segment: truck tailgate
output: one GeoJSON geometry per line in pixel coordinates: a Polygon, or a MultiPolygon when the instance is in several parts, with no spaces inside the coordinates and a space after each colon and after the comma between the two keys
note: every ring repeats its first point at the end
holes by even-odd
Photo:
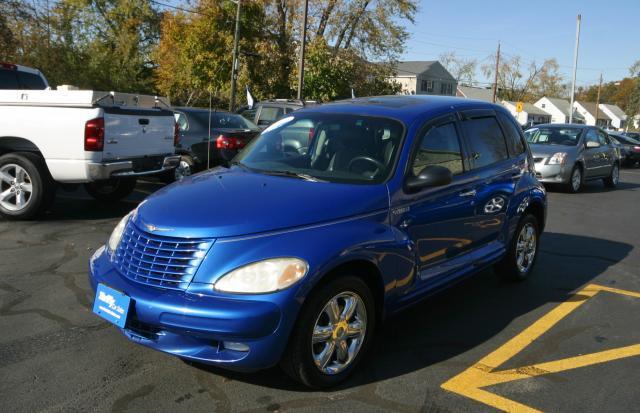
{"type": "Polygon", "coordinates": [[[159,109],[125,109],[113,107],[104,109],[104,121],[105,127],[103,160],[120,159],[154,155],[173,154],[175,150],[174,145],[174,131],[175,119],[171,111],[159,109]]]}

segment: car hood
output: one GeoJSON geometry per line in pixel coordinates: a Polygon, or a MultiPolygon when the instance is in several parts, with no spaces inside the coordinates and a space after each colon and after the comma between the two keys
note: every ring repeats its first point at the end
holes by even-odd
{"type": "Polygon", "coordinates": [[[560,152],[564,152],[568,153],[573,154],[577,153],[577,146],[558,145],[536,144],[529,144],[532,153],[534,157],[547,157],[551,156],[556,153],[560,152]]]}
{"type": "Polygon", "coordinates": [[[229,169],[219,168],[209,172],[192,176],[159,190],[139,205],[134,222],[143,230],[155,229],[152,233],[163,236],[187,238],[213,238],[239,236],[303,226],[351,217],[388,208],[388,194],[385,185],[357,185],[307,181],[295,178],[265,175],[244,170],[236,166],[229,169]]]}

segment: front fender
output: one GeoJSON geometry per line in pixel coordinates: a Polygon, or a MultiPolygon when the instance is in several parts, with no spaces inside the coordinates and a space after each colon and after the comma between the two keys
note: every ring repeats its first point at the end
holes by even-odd
{"type": "MultiPolygon", "coordinates": [[[[259,235],[218,239],[214,244],[195,275],[193,282],[201,284],[214,284],[220,277],[237,268],[264,259],[279,257],[295,257],[303,259],[309,264],[309,271],[306,277],[294,286],[288,295],[294,297],[300,304],[304,301],[311,290],[332,270],[343,264],[354,261],[366,261],[376,266],[381,277],[380,281],[387,292],[394,292],[399,280],[403,280],[412,272],[414,264],[413,255],[406,247],[406,243],[398,239],[394,230],[388,224],[388,210],[383,210],[366,216],[341,220],[337,222],[322,224],[259,235]]],[[[213,292],[217,295],[222,293],[213,292]]]]}

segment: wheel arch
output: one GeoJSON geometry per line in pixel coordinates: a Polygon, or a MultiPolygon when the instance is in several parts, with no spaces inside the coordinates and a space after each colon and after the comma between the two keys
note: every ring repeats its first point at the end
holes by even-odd
{"type": "Polygon", "coordinates": [[[546,220],[546,215],[545,208],[541,201],[537,200],[533,200],[528,206],[525,210],[524,215],[530,214],[534,216],[538,222],[539,226],[539,232],[542,233],[544,229],[546,220]]]}
{"type": "Polygon", "coordinates": [[[19,152],[27,152],[36,154],[44,158],[41,150],[31,140],[19,137],[9,136],[0,137],[0,156],[8,153],[19,152]]]}

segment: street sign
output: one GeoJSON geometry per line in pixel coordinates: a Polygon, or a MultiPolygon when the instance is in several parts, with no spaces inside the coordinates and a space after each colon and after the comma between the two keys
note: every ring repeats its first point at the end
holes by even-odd
{"type": "Polygon", "coordinates": [[[523,110],[523,102],[520,102],[520,101],[516,103],[516,109],[517,113],[521,113],[523,110]]]}

